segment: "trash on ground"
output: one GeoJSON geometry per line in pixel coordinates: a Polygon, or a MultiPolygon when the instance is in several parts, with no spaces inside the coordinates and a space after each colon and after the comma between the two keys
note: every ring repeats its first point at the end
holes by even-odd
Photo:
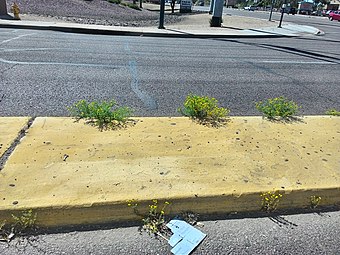
{"type": "Polygon", "coordinates": [[[186,222],[182,220],[173,219],[166,226],[171,230],[173,234],[168,242],[173,248],[172,248],[171,252],[176,255],[189,255],[202,241],[206,236],[206,235],[186,222]]]}

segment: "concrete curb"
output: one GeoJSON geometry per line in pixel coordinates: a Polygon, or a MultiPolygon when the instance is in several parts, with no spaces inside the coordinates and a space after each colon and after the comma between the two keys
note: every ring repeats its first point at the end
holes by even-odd
{"type": "Polygon", "coordinates": [[[266,38],[291,37],[295,37],[296,35],[286,35],[264,32],[266,31],[253,32],[242,34],[220,34],[193,32],[193,33],[182,31],[178,31],[174,32],[170,29],[161,30],[162,32],[145,31],[113,30],[99,29],[95,28],[73,27],[67,27],[52,25],[38,25],[16,24],[0,24],[0,28],[26,29],[37,30],[47,30],[52,31],[72,33],[87,34],[105,35],[128,36],[134,36],[157,37],[187,38],[200,38],[204,39],[209,38],[266,38]]]}
{"type": "MultiPolygon", "coordinates": [[[[128,200],[116,202],[97,204],[87,204],[71,206],[52,205],[49,207],[32,207],[22,208],[15,210],[0,210],[0,218],[8,223],[13,222],[12,215],[20,215],[21,211],[32,209],[33,212],[37,213],[37,219],[36,224],[41,227],[54,228],[67,228],[71,227],[108,224],[119,225],[128,225],[132,222],[141,221],[141,216],[137,215],[132,208],[128,207],[128,200]]],[[[152,200],[156,199],[161,207],[165,201],[170,203],[166,210],[166,216],[175,216],[187,212],[192,212],[206,219],[213,219],[221,216],[236,215],[262,215],[267,212],[261,210],[261,203],[260,192],[251,192],[240,194],[226,194],[217,196],[197,197],[192,197],[162,198],[155,196],[150,196],[151,199],[134,201],[138,204],[137,208],[140,214],[148,216],[149,205],[153,204],[152,200]]],[[[283,197],[275,213],[285,212],[302,211],[310,212],[322,210],[324,208],[339,208],[340,204],[340,186],[335,188],[327,187],[321,189],[291,190],[279,191],[283,197]],[[316,195],[321,197],[323,201],[316,209],[311,208],[310,197],[316,195]]]]}
{"type": "MultiPolygon", "coordinates": [[[[301,122],[289,124],[272,123],[259,117],[232,117],[225,128],[214,129],[199,125],[185,118],[139,118],[136,125],[123,130],[100,132],[94,128],[80,123],[75,123],[69,118],[36,118],[0,173],[0,193],[3,197],[0,201],[0,218],[11,221],[11,214],[18,214],[21,210],[32,209],[37,213],[37,224],[46,227],[60,227],[74,225],[116,223],[138,220],[139,218],[127,204],[127,200],[136,199],[141,213],[146,213],[153,199],[171,202],[168,213],[173,215],[186,211],[191,211],[204,216],[253,212],[259,212],[261,207],[261,192],[278,191],[284,195],[278,206],[279,210],[309,209],[311,205],[310,196],[321,196],[320,206],[340,206],[340,162],[337,157],[340,149],[335,145],[340,143],[340,118],[325,116],[306,116],[301,122]],[[62,160],[62,155],[68,153],[70,159],[62,160]]],[[[5,119],[0,118],[0,123],[5,119]]]]}

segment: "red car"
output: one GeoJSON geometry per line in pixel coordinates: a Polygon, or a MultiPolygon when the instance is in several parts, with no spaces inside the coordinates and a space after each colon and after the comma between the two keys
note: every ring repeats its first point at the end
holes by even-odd
{"type": "Polygon", "coordinates": [[[332,21],[333,20],[338,20],[340,23],[340,11],[335,11],[333,13],[332,11],[329,15],[329,19],[332,21]]]}

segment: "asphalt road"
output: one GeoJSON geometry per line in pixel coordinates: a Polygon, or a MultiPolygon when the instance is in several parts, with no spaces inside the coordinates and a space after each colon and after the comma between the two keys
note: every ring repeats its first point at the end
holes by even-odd
{"type": "MultiPolygon", "coordinates": [[[[20,115],[41,116],[64,116],[69,115],[66,108],[81,99],[96,100],[115,98],[120,104],[135,108],[135,116],[178,116],[177,108],[181,106],[186,96],[191,93],[216,97],[222,106],[230,108],[232,115],[259,115],[254,106],[254,102],[268,98],[283,95],[297,102],[301,107],[300,114],[322,114],[330,108],[340,109],[340,100],[339,79],[340,75],[339,34],[294,38],[258,39],[196,39],[129,37],[75,34],[47,31],[0,29],[0,99],[0,116],[16,116],[20,115]]],[[[326,24],[330,21],[319,19],[326,24]]]]}
{"type": "MultiPolygon", "coordinates": [[[[278,255],[338,255],[340,250],[340,212],[319,213],[283,216],[275,218],[251,218],[210,221],[203,222],[204,226],[198,228],[208,235],[192,254],[211,255],[221,254],[278,255]]],[[[29,243],[23,239],[21,243],[16,240],[9,244],[0,243],[0,254],[5,255],[15,255],[28,254],[32,255],[49,254],[59,255],[86,254],[100,255],[117,254],[134,254],[138,255],[147,254],[170,254],[170,246],[165,239],[157,239],[145,233],[140,234],[137,227],[130,227],[91,231],[73,232],[42,235],[30,239],[29,243]]]]}

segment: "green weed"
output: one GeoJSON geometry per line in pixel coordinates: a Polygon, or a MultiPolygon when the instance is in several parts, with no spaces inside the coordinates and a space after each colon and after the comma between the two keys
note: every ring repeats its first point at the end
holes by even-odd
{"type": "Polygon", "coordinates": [[[331,109],[327,111],[326,110],[325,114],[335,116],[340,116],[340,111],[338,111],[335,109],[331,109]]]}
{"type": "Polygon", "coordinates": [[[121,4],[121,0],[106,0],[109,2],[115,4],[121,4]]]}
{"type": "Polygon", "coordinates": [[[161,207],[160,205],[159,207],[158,200],[154,199],[153,201],[152,199],[152,204],[148,205],[148,214],[146,215],[142,215],[137,208],[138,204],[137,202],[133,200],[129,200],[128,202],[128,206],[133,208],[135,213],[138,215],[143,217],[142,220],[143,224],[142,229],[148,233],[151,234],[155,234],[162,235],[160,234],[166,232],[166,228],[165,213],[166,209],[170,203],[166,201],[164,203],[161,207]]]}
{"type": "Polygon", "coordinates": [[[272,212],[276,210],[280,200],[283,196],[283,195],[279,193],[279,191],[272,192],[268,191],[268,192],[263,193],[260,195],[262,199],[262,204],[261,209],[267,212],[272,212]]]}
{"type": "Polygon", "coordinates": [[[321,197],[317,196],[311,196],[310,199],[310,205],[312,209],[314,209],[319,205],[321,201],[321,197]]]}
{"type": "Polygon", "coordinates": [[[18,216],[12,214],[12,217],[14,221],[14,223],[13,227],[16,229],[20,232],[25,231],[29,229],[32,229],[35,225],[37,215],[35,212],[34,214],[31,208],[30,210],[24,211],[18,216]]]}
{"type": "Polygon", "coordinates": [[[34,214],[31,208],[30,210],[22,211],[20,215],[18,216],[12,214],[13,223],[8,225],[6,221],[2,221],[0,224],[0,240],[3,241],[9,242],[16,236],[23,236],[32,231],[36,229],[36,224],[35,226],[37,215],[35,212],[34,214]]]}
{"type": "Polygon", "coordinates": [[[80,101],[76,103],[72,106],[68,108],[70,114],[78,120],[83,119],[99,127],[100,130],[114,127],[119,126],[125,123],[132,114],[132,109],[125,107],[118,107],[118,106],[115,100],[108,101],[103,101],[99,103],[97,102],[93,102],[89,103],[84,100],[80,100],[80,101]]]}
{"type": "Polygon", "coordinates": [[[200,96],[189,94],[186,99],[182,108],[179,108],[178,111],[183,115],[197,120],[201,122],[215,123],[224,121],[228,115],[230,111],[226,108],[218,107],[218,101],[214,98],[206,96],[200,96]]]}
{"type": "Polygon", "coordinates": [[[141,10],[138,5],[132,3],[128,3],[122,2],[121,5],[126,6],[133,9],[137,10],[141,10]]]}
{"type": "Polygon", "coordinates": [[[287,119],[291,118],[295,115],[297,114],[299,107],[295,102],[291,101],[290,101],[286,98],[282,96],[280,97],[273,98],[271,99],[267,99],[267,101],[260,101],[256,103],[256,106],[257,110],[263,113],[263,115],[269,119],[274,119],[278,117],[282,118],[283,119],[287,119]]]}

